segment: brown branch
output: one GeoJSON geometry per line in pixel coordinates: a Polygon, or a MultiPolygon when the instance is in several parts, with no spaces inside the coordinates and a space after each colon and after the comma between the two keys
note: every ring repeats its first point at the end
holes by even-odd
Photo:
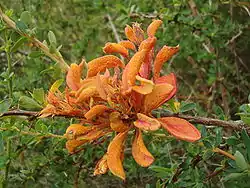
{"type": "MultiPolygon", "coordinates": [[[[246,124],[241,121],[227,121],[218,119],[210,118],[206,117],[194,116],[179,114],[174,114],[164,111],[153,111],[152,115],[157,118],[159,114],[160,117],[178,117],[186,120],[192,123],[199,124],[208,125],[212,125],[216,126],[230,129],[238,131],[241,131],[242,129],[246,129],[246,130],[250,135],[250,127],[246,124]]],[[[32,111],[14,110],[13,111],[9,111],[4,113],[0,115],[0,119],[1,117],[12,116],[20,116],[35,117],[33,118],[39,117],[39,112],[32,111]]],[[[84,118],[83,116],[57,115],[55,116],[59,116],[67,118],[84,118]]]]}
{"type": "Polygon", "coordinates": [[[56,62],[60,65],[62,70],[65,71],[67,71],[69,68],[68,64],[65,61],[59,52],[57,53],[51,53],[48,47],[43,43],[34,37],[29,35],[30,34],[25,33],[21,31],[16,27],[16,23],[12,20],[5,14],[3,12],[0,6],[0,17],[3,21],[8,27],[14,30],[21,35],[28,38],[36,47],[40,48],[40,50],[44,52],[45,56],[46,55],[56,62]]]}

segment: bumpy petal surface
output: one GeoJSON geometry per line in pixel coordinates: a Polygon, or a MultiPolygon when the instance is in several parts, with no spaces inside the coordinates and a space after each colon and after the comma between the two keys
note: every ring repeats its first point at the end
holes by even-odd
{"type": "Polygon", "coordinates": [[[74,139],[75,139],[79,136],[87,133],[90,129],[91,128],[78,124],[71,124],[66,130],[66,132],[64,136],[69,140],[74,139]]]}
{"type": "Polygon", "coordinates": [[[132,42],[128,40],[124,40],[122,41],[121,41],[117,44],[119,44],[126,48],[127,49],[129,49],[135,51],[136,49],[136,47],[133,42],[132,42]]]}
{"type": "Polygon", "coordinates": [[[163,127],[164,128],[171,134],[177,138],[181,140],[184,140],[189,142],[193,142],[199,140],[201,137],[201,135],[198,129],[193,125],[187,121],[183,119],[175,117],[163,117],[165,118],[160,118],[158,119],[161,123],[163,127]]]}
{"type": "Polygon", "coordinates": [[[66,149],[67,149],[69,153],[74,153],[76,151],[77,147],[78,147],[84,144],[85,142],[86,141],[72,140],[68,140],[66,143],[66,149]]]}
{"type": "Polygon", "coordinates": [[[123,73],[122,78],[122,87],[123,93],[126,93],[131,91],[131,86],[135,85],[136,77],[136,76],[139,72],[141,66],[145,58],[147,51],[145,50],[143,50],[138,52],[134,55],[126,66],[123,73]]]}
{"type": "Polygon", "coordinates": [[[165,83],[163,84],[156,84],[152,92],[146,95],[144,99],[143,106],[144,112],[147,113],[151,112],[152,110],[157,108],[164,103],[171,93],[173,89],[173,86],[169,84],[165,84],[165,83]]]}
{"type": "Polygon", "coordinates": [[[173,55],[179,51],[179,45],[175,47],[164,46],[157,54],[154,62],[154,78],[155,80],[160,77],[160,72],[164,63],[170,59],[173,55]]]}
{"type": "Polygon", "coordinates": [[[107,154],[107,163],[110,170],[113,174],[119,177],[124,180],[125,180],[125,174],[122,163],[122,155],[124,147],[124,142],[126,138],[127,134],[127,130],[126,132],[119,133],[111,142],[108,147],[107,154]]]}
{"type": "Polygon", "coordinates": [[[148,27],[147,29],[147,33],[149,37],[155,36],[155,34],[158,29],[162,23],[162,21],[160,20],[154,20],[148,27]]]}
{"type": "Polygon", "coordinates": [[[131,42],[136,43],[137,41],[137,40],[134,32],[132,27],[128,25],[125,27],[125,34],[128,40],[129,39],[131,42]]]}
{"type": "Polygon", "coordinates": [[[77,103],[85,101],[91,97],[98,93],[96,87],[89,87],[83,90],[82,91],[76,101],[77,103]]]}
{"type": "Polygon", "coordinates": [[[97,116],[102,114],[106,111],[110,109],[106,106],[104,105],[96,105],[94,106],[84,115],[86,119],[90,120],[96,116],[97,116]]]}
{"type": "Polygon", "coordinates": [[[141,130],[152,131],[158,130],[161,126],[160,122],[155,119],[156,118],[151,118],[143,114],[139,113],[137,113],[137,115],[138,119],[134,122],[134,125],[138,128],[143,129],[141,130]]]}
{"type": "Polygon", "coordinates": [[[87,64],[88,66],[87,78],[88,77],[92,77],[96,75],[97,75],[98,72],[102,72],[106,70],[107,68],[111,68],[118,67],[124,68],[124,64],[120,59],[115,56],[111,55],[107,55],[95,59],[91,61],[87,64]]]}
{"type": "Polygon", "coordinates": [[[110,121],[110,126],[112,129],[113,130],[117,132],[123,132],[127,130],[128,128],[128,126],[121,120],[120,116],[121,116],[119,112],[112,112],[109,117],[110,121]]]}
{"type": "Polygon", "coordinates": [[[67,74],[66,77],[66,82],[69,88],[75,91],[79,89],[80,85],[80,83],[82,72],[83,67],[84,63],[82,63],[78,65],[74,63],[72,64],[71,64],[67,74]]]}
{"type": "Polygon", "coordinates": [[[104,49],[103,47],[103,52],[109,54],[113,53],[117,53],[120,54],[126,58],[128,57],[129,53],[127,49],[123,46],[119,44],[115,43],[106,43],[104,49]]]}
{"type": "Polygon", "coordinates": [[[135,160],[140,166],[147,167],[151,165],[154,161],[154,157],[152,155],[147,149],[144,143],[141,131],[138,129],[136,129],[135,136],[134,140],[132,144],[132,154],[135,160]]]}

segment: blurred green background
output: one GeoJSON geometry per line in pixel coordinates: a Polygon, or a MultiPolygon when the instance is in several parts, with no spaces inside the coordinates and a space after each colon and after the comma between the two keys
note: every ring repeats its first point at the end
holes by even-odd
{"type": "MultiPolygon", "coordinates": [[[[166,72],[174,71],[177,75],[179,89],[176,97],[184,104],[193,102],[196,106],[188,112],[192,115],[208,116],[226,120],[240,118],[234,114],[239,110],[240,105],[248,102],[250,74],[250,3],[246,1],[227,0],[160,0],[156,1],[144,0],[119,0],[115,1],[87,0],[2,0],[0,4],[5,11],[13,12],[11,17],[15,20],[19,20],[21,13],[28,10],[32,17],[28,27],[34,31],[36,37],[41,41],[48,40],[48,31],[53,31],[56,37],[58,46],[62,45],[61,52],[68,63],[79,63],[83,57],[88,61],[103,54],[102,49],[106,42],[115,42],[116,39],[108,18],[110,16],[120,38],[125,40],[124,31],[124,25],[139,22],[144,30],[153,19],[161,19],[164,24],[157,32],[158,44],[158,49],[164,45],[180,45],[180,51],[165,67],[166,72]]],[[[93,147],[90,145],[86,146],[84,151],[72,156],[68,154],[64,148],[64,141],[56,139],[48,139],[17,135],[13,132],[2,132],[1,138],[5,144],[7,138],[11,138],[11,161],[9,171],[8,187],[137,187],[243,187],[250,187],[247,182],[245,173],[240,182],[234,179],[233,183],[224,178],[232,172],[235,166],[222,157],[214,157],[210,149],[215,146],[222,146],[234,152],[239,149],[245,154],[244,138],[237,132],[222,132],[221,128],[207,129],[198,124],[204,139],[209,145],[201,146],[153,136],[148,133],[145,137],[145,142],[157,160],[152,168],[143,168],[138,166],[132,158],[130,149],[125,151],[126,159],[124,163],[127,174],[127,181],[123,182],[109,174],[101,177],[92,177],[93,168],[97,160],[105,152],[108,142],[93,147]],[[224,171],[217,176],[209,178],[206,176],[223,165],[229,168],[229,171],[224,171]],[[183,169],[178,176],[178,180],[174,180],[177,169],[183,169]],[[199,165],[194,164],[194,160],[199,160],[199,165]]],[[[46,92],[53,82],[64,77],[57,65],[48,58],[39,53],[37,48],[27,42],[15,52],[11,54],[13,70],[13,109],[17,108],[20,96],[30,96],[34,88],[41,88],[46,92]]],[[[5,118],[0,121],[2,127],[15,126],[20,128],[27,127],[32,130],[62,134],[71,120],[66,120],[62,118],[31,120],[19,118],[5,118]]],[[[7,66],[6,56],[2,47],[0,54],[0,99],[7,99],[8,91],[6,76],[7,66]]],[[[14,31],[5,31],[0,33],[0,45],[4,46],[7,37],[11,38],[10,46],[20,38],[14,31]]],[[[3,143],[0,148],[2,153],[0,160],[1,173],[0,177],[4,177],[6,147],[3,143]]]]}

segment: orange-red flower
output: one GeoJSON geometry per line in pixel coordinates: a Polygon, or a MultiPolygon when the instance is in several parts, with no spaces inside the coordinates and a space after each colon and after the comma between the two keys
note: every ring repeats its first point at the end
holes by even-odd
{"type": "Polygon", "coordinates": [[[65,136],[67,139],[66,147],[70,153],[74,153],[78,147],[87,142],[93,141],[112,132],[116,132],[116,135],[109,145],[106,153],[97,164],[94,173],[96,175],[105,173],[109,170],[115,175],[125,180],[125,174],[122,163],[123,159],[124,144],[129,132],[134,131],[134,137],[132,145],[132,154],[136,162],[145,168],[154,162],[154,157],[147,149],[144,143],[142,133],[144,131],[156,131],[162,127],[178,139],[193,142],[199,140],[201,136],[199,131],[191,124],[186,120],[175,117],[154,118],[151,114],[152,110],[156,109],[174,96],[177,90],[176,78],[174,73],[162,76],[160,72],[164,64],[179,50],[179,46],[174,47],[164,46],[155,56],[155,49],[156,39],[155,34],[158,28],[162,24],[162,20],[156,20],[151,23],[147,29],[147,39],[139,24],[133,24],[132,27],[126,25],[125,32],[128,39],[118,43],[107,43],[103,49],[104,53],[109,54],[119,54],[125,57],[125,62],[113,55],[106,55],[95,59],[89,62],[87,66],[88,69],[86,78],[81,77],[83,66],[82,62],[79,66],[72,63],[66,77],[66,82],[68,87],[63,94],[56,88],[50,91],[47,98],[48,104],[41,112],[42,117],[50,115],[59,115],[76,116],[81,118],[81,124],[74,124],[69,126],[66,131],[65,136]]]}

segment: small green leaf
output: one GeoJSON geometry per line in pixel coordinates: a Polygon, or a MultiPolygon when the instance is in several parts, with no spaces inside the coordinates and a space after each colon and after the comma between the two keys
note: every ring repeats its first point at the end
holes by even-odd
{"type": "Polygon", "coordinates": [[[21,21],[17,21],[16,23],[16,27],[22,32],[25,33],[28,28],[26,24],[25,23],[21,21]]]}
{"type": "Polygon", "coordinates": [[[6,164],[8,161],[8,157],[4,155],[2,156],[0,156],[0,169],[1,169],[5,168],[6,164]]]}
{"type": "Polygon", "coordinates": [[[31,98],[26,96],[22,96],[21,98],[20,96],[19,103],[20,107],[24,108],[22,109],[31,110],[41,110],[42,108],[42,106],[38,104],[35,100],[31,98]]]}
{"type": "Polygon", "coordinates": [[[30,53],[29,56],[31,58],[37,58],[42,56],[44,54],[42,52],[38,51],[34,51],[30,53]]]}
{"type": "Polygon", "coordinates": [[[247,133],[245,129],[243,129],[241,133],[241,136],[243,140],[243,142],[245,146],[247,151],[247,157],[249,162],[250,160],[250,138],[247,133]]]}
{"type": "Polygon", "coordinates": [[[196,104],[194,103],[188,103],[182,102],[181,104],[180,111],[181,113],[193,110],[196,108],[196,104]]]}
{"type": "Polygon", "coordinates": [[[56,45],[56,43],[57,43],[55,34],[51,31],[48,32],[48,37],[50,44],[52,44],[56,45]]]}
{"type": "Polygon", "coordinates": [[[1,114],[8,111],[12,103],[12,99],[5,99],[1,101],[0,102],[0,114],[1,114]]]}
{"type": "Polygon", "coordinates": [[[45,94],[43,88],[38,88],[40,89],[34,89],[33,92],[32,96],[35,100],[41,104],[44,104],[45,100],[45,94]]]}
{"type": "Polygon", "coordinates": [[[223,178],[223,181],[227,181],[234,180],[238,178],[242,177],[246,175],[245,173],[232,173],[228,175],[223,178]]]}
{"type": "Polygon", "coordinates": [[[32,17],[29,11],[25,11],[21,13],[20,20],[26,24],[30,24],[32,21],[32,17]]]}
{"type": "Polygon", "coordinates": [[[19,47],[25,42],[27,41],[27,38],[26,37],[22,37],[11,47],[10,51],[12,52],[16,52],[19,47]]]}
{"type": "Polygon", "coordinates": [[[237,166],[242,170],[246,170],[248,167],[248,165],[243,155],[238,151],[236,151],[236,153],[234,155],[236,159],[235,160],[237,166]]]}
{"type": "Polygon", "coordinates": [[[50,92],[54,93],[62,84],[64,80],[62,79],[58,79],[60,80],[55,81],[51,87],[50,90],[50,92]]]}

